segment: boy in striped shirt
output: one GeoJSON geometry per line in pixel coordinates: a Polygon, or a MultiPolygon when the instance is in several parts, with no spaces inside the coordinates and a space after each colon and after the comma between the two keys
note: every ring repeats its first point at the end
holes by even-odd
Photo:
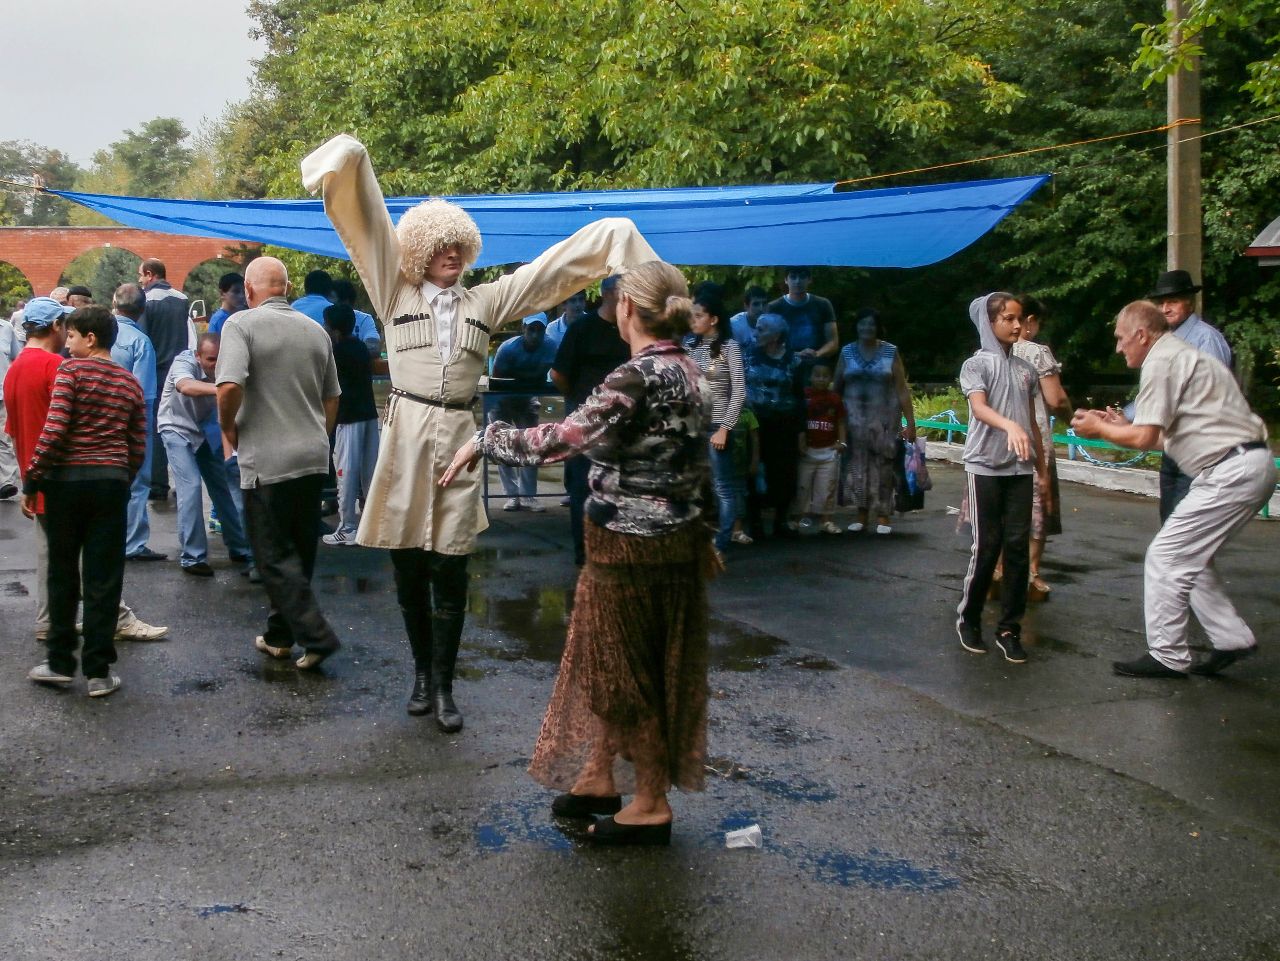
{"type": "Polygon", "coordinates": [[[109,669],[116,659],[114,639],[124,571],[124,550],[129,487],[145,456],[147,420],[141,387],[133,374],[114,363],[109,352],[116,335],[116,321],[107,308],[88,305],[66,317],[66,344],[71,356],[57,371],[47,417],[23,480],[23,512],[33,517],[36,495],[43,494],[49,552],[48,585],[50,624],[47,641],[48,660],[29,671],[31,681],[65,687],[71,683],[77,665],[75,619],[83,559],[84,641],[81,663],[90,696],[104,696],[118,689],[121,681],[109,669]]]}

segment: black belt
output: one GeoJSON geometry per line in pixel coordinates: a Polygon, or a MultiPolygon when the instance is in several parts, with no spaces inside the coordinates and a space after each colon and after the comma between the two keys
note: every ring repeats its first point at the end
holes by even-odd
{"type": "Polygon", "coordinates": [[[391,388],[390,393],[395,396],[401,397],[421,404],[445,409],[462,411],[471,409],[476,401],[475,397],[464,403],[454,403],[444,402],[416,395],[398,388],[391,388]]]}
{"type": "Polygon", "coordinates": [[[1254,441],[1236,445],[1229,450],[1217,461],[1211,466],[1215,467],[1236,456],[1251,450],[1262,449],[1268,447],[1267,441],[1254,441]]]}

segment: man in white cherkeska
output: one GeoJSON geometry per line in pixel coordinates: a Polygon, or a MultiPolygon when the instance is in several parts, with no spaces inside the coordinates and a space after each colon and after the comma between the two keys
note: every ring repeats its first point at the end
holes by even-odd
{"type": "Polygon", "coordinates": [[[312,192],[322,190],[326,211],[344,243],[384,326],[392,384],[381,451],[356,538],[360,545],[391,549],[399,602],[414,659],[416,674],[407,712],[418,716],[435,711],[438,728],[450,734],[462,728],[462,717],[452,698],[452,684],[466,606],[467,559],[487,521],[480,505],[478,474],[466,474],[444,489],[436,484],[457,450],[474,434],[476,425],[472,410],[479,378],[484,370],[491,333],[501,324],[547,308],[625,266],[658,258],[629,219],[604,219],[588,225],[517,270],[493,282],[465,290],[458,281],[479,254],[482,237],[464,209],[436,198],[413,207],[394,226],[364,146],[348,135],[338,135],[302,160],[303,183],[312,192]]]}

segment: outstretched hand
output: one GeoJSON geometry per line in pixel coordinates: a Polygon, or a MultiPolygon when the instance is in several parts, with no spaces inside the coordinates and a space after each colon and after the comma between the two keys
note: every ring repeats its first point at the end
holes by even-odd
{"type": "Polygon", "coordinates": [[[1022,427],[1015,423],[1011,422],[1007,431],[1008,449],[1014,453],[1018,460],[1023,461],[1031,460],[1034,455],[1030,436],[1022,427]]]}
{"type": "Polygon", "coordinates": [[[469,472],[474,471],[482,453],[472,438],[455,453],[452,461],[438,482],[439,487],[447,487],[464,467],[469,472]]]}

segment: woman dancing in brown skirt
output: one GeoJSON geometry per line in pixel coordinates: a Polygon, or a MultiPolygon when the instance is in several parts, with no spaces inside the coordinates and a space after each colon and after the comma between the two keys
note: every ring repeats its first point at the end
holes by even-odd
{"type": "Polygon", "coordinates": [[[671,787],[700,791],[704,785],[707,685],[706,575],[713,564],[705,429],[709,416],[709,400],[699,368],[674,340],[686,329],[692,308],[684,278],[674,267],[656,260],[625,271],[618,282],[618,329],[632,353],[573,415],[559,423],[520,429],[494,422],[458,452],[440,483],[447,485],[462,468],[472,469],[482,453],[500,463],[521,466],[557,462],[584,451],[591,461],[586,531],[587,563],[579,579],[560,670],[529,769],[536,781],[564,792],[552,803],[555,814],[570,817],[602,816],[589,831],[593,842],[615,844],[669,844],[672,812],[666,796],[671,787]],[[634,793],[623,807],[620,792],[634,793]]]}

